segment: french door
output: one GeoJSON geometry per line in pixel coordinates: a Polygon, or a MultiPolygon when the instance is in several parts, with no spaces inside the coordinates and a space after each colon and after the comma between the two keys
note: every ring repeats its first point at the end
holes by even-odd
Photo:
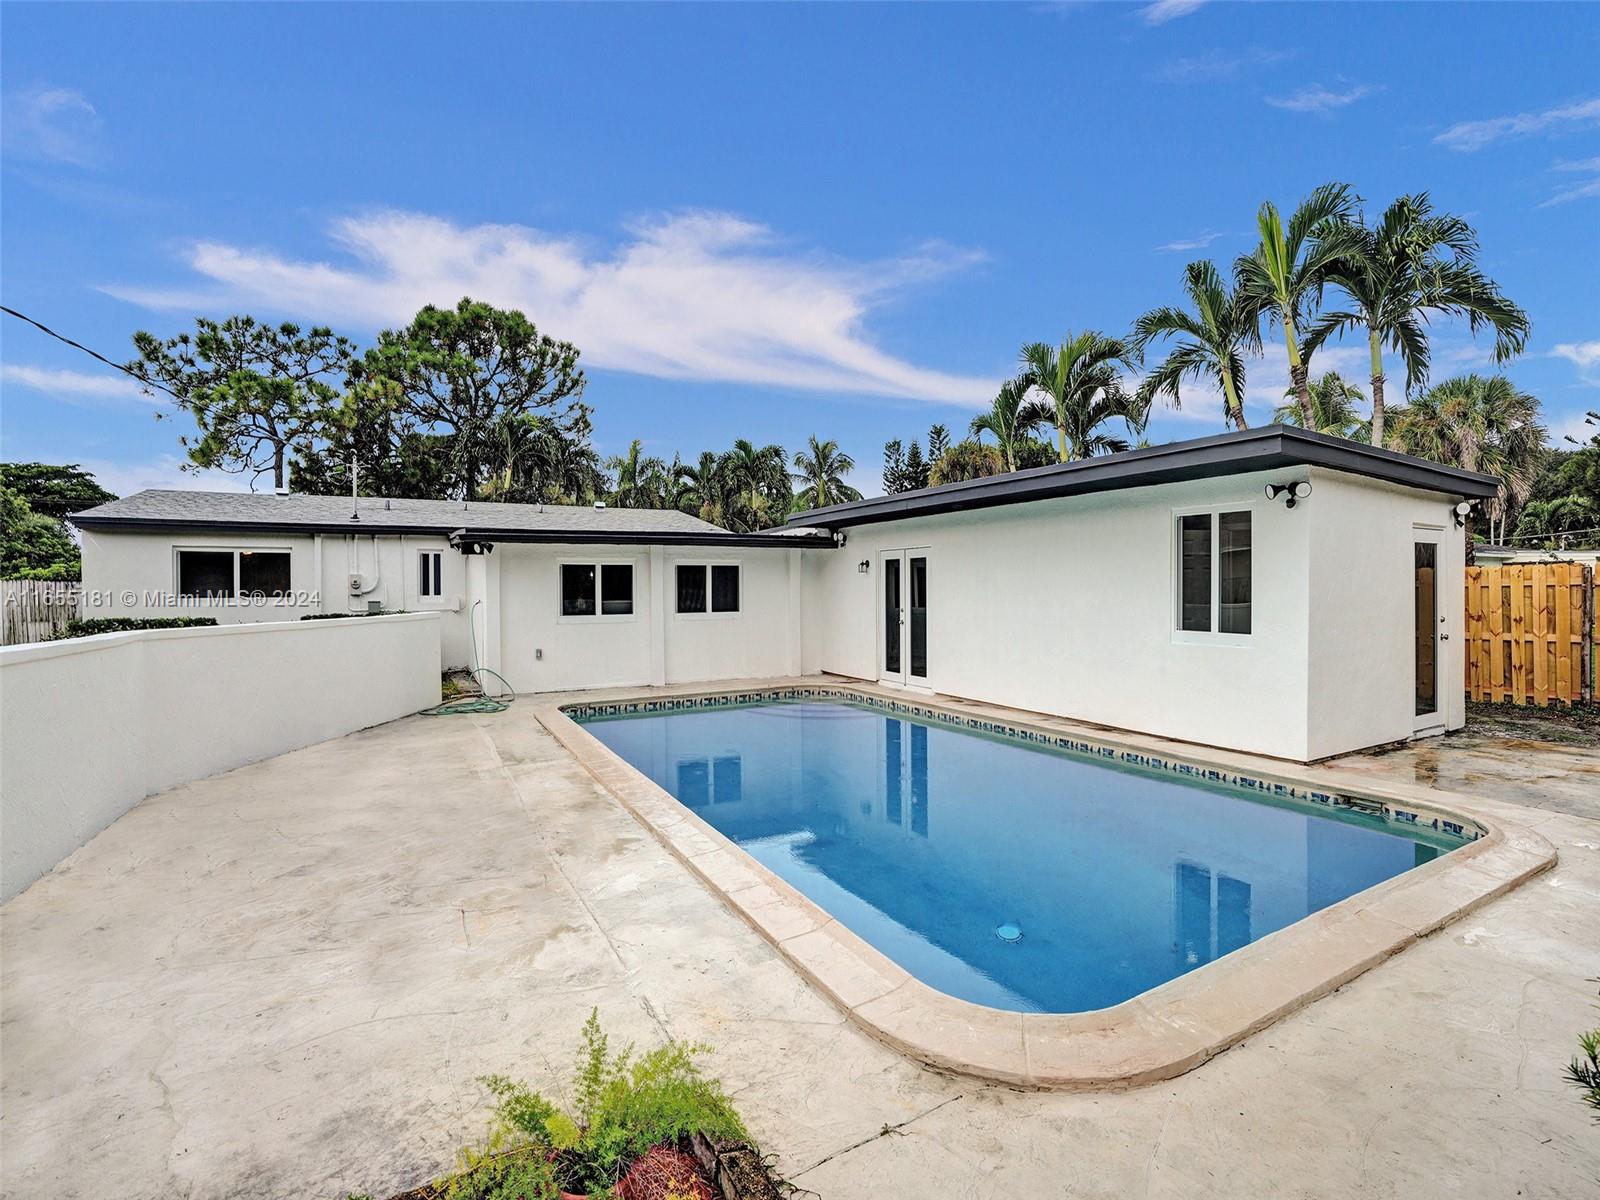
{"type": "Polygon", "coordinates": [[[926,550],[893,550],[880,553],[880,679],[885,682],[926,688],[928,676],[928,556],[926,550]]]}
{"type": "Polygon", "coordinates": [[[1440,588],[1443,531],[1418,528],[1414,530],[1413,562],[1415,607],[1414,637],[1415,733],[1438,731],[1444,724],[1441,663],[1443,659],[1442,644],[1449,636],[1445,631],[1444,597],[1440,588]]]}

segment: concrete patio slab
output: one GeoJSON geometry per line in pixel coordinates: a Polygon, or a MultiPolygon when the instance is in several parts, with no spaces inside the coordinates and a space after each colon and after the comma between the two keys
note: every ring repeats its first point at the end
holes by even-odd
{"type": "MultiPolygon", "coordinates": [[[[1181,1077],[1126,1093],[1042,1094],[971,1082],[919,1066],[862,1032],[578,767],[521,702],[502,715],[404,720],[172,790],[145,801],[0,911],[0,1177],[6,1197],[342,1197],[349,1190],[383,1196],[429,1176],[484,1128],[479,1074],[503,1071],[558,1094],[590,1006],[622,1040],[703,1039],[755,1132],[795,1182],[824,1196],[1395,1197],[1594,1195],[1600,1174],[1600,1136],[1562,1074],[1579,1030],[1593,1026],[1600,952],[1600,821],[1550,807],[1529,809],[1525,790],[1462,787],[1446,741],[1438,744],[1450,790],[1494,796],[1559,848],[1559,864],[1181,1077]]],[[[1326,766],[1427,794],[1405,750],[1389,779],[1381,755],[1326,766]]]]}

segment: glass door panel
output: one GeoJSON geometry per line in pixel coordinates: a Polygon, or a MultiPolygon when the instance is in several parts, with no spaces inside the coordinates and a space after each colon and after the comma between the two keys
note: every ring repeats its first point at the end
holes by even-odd
{"type": "Polygon", "coordinates": [[[902,654],[903,631],[901,557],[894,555],[883,558],[883,603],[884,607],[883,642],[883,670],[885,676],[903,679],[902,654]]]}
{"type": "Polygon", "coordinates": [[[908,560],[910,601],[909,624],[909,653],[908,676],[919,681],[925,681],[928,673],[927,662],[927,558],[923,556],[910,556],[908,560]]]}
{"type": "Polygon", "coordinates": [[[1415,713],[1420,718],[1439,713],[1438,676],[1438,648],[1440,619],[1438,609],[1438,545],[1435,540],[1414,542],[1415,638],[1415,713]]]}

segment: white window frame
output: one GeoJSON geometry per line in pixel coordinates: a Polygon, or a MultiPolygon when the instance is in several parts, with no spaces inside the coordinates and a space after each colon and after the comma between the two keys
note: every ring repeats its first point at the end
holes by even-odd
{"type": "Polygon", "coordinates": [[[419,569],[416,579],[419,584],[417,595],[419,601],[443,602],[445,596],[444,587],[444,574],[443,570],[444,552],[442,548],[434,547],[421,547],[416,549],[416,558],[419,569]],[[420,586],[421,582],[420,566],[422,560],[428,556],[438,559],[437,581],[439,590],[432,592],[423,591],[420,586]]]}
{"type": "Polygon", "coordinates": [[[602,558],[562,558],[557,562],[555,597],[556,618],[558,624],[630,623],[638,620],[640,606],[641,559],[626,557],[606,557],[602,558]],[[632,611],[627,614],[606,614],[599,612],[587,615],[567,615],[562,611],[563,601],[562,575],[566,566],[593,567],[596,572],[596,610],[603,604],[603,569],[608,566],[630,566],[633,572],[632,611]]]}
{"type": "Polygon", "coordinates": [[[1176,508],[1169,511],[1170,565],[1171,569],[1169,625],[1173,644],[1218,645],[1242,648],[1254,645],[1258,627],[1257,565],[1258,501],[1242,500],[1176,508]],[[1246,512],[1250,515],[1251,547],[1251,632],[1242,634],[1219,632],[1221,574],[1219,524],[1220,514],[1246,512]],[[1182,553],[1181,518],[1208,514],[1211,519],[1210,630],[1195,631],[1182,629],[1182,553]]]}
{"type": "Polygon", "coordinates": [[[288,556],[290,565],[290,582],[285,595],[276,597],[263,595],[259,602],[281,606],[292,606],[294,598],[294,559],[292,547],[283,545],[255,546],[174,544],[172,548],[172,560],[173,596],[181,602],[237,605],[248,598],[241,591],[240,555],[244,553],[280,553],[288,556]],[[218,553],[230,553],[233,559],[232,594],[226,597],[215,597],[185,593],[182,589],[181,574],[181,554],[187,552],[218,553]]]}
{"type": "Polygon", "coordinates": [[[672,616],[676,619],[693,621],[738,619],[744,614],[745,590],[742,559],[685,559],[673,561],[670,582],[672,616]],[[706,570],[706,595],[707,611],[699,613],[686,613],[677,611],[677,571],[678,567],[700,567],[706,570]],[[739,608],[731,611],[711,611],[712,588],[711,579],[711,567],[732,566],[739,571],[739,608]]]}

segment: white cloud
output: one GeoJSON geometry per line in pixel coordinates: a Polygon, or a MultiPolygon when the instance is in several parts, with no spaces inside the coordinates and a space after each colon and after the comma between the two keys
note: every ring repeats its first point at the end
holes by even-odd
{"type": "Polygon", "coordinates": [[[130,462],[81,458],[74,454],[56,455],[51,461],[75,462],[105,488],[117,496],[127,496],[142,490],[151,489],[221,492],[237,492],[249,490],[246,476],[207,470],[195,471],[183,470],[187,460],[177,455],[164,455],[146,461],[130,462]]]}
{"type": "Polygon", "coordinates": [[[100,119],[94,107],[81,92],[71,88],[38,87],[6,95],[3,106],[5,151],[25,157],[85,166],[94,166],[100,156],[100,119]]]}
{"type": "Polygon", "coordinates": [[[1283,96],[1267,97],[1267,103],[1275,107],[1293,112],[1323,114],[1342,108],[1374,93],[1377,89],[1370,85],[1358,84],[1340,91],[1335,91],[1319,84],[1303,87],[1283,96]]]}
{"type": "Polygon", "coordinates": [[[1156,247],[1157,252],[1186,252],[1206,248],[1220,238],[1227,235],[1220,232],[1207,231],[1191,239],[1173,241],[1156,247]]]}
{"type": "Polygon", "coordinates": [[[1155,0],[1141,9],[1140,14],[1145,24],[1153,26],[1163,24],[1169,21],[1189,15],[1204,5],[1207,0],[1155,0]]]}
{"type": "Polygon", "coordinates": [[[1551,166],[1553,171],[1569,174],[1587,174],[1593,177],[1556,192],[1537,207],[1546,208],[1580,199],[1600,196],[1600,157],[1583,160],[1559,160],[1551,166]]]}
{"type": "Polygon", "coordinates": [[[1577,367],[1580,378],[1586,383],[1600,385],[1600,339],[1576,343],[1565,343],[1554,346],[1550,353],[1555,357],[1565,359],[1577,367]]]}
{"type": "Polygon", "coordinates": [[[1235,52],[1228,52],[1212,49],[1201,54],[1177,59],[1158,68],[1152,73],[1152,77],[1160,81],[1177,84],[1191,84],[1236,77],[1247,68],[1266,67],[1287,61],[1295,56],[1292,51],[1257,48],[1249,48],[1235,52]]]}
{"type": "Polygon", "coordinates": [[[109,373],[99,374],[13,363],[0,364],[0,381],[72,402],[111,400],[129,400],[164,405],[163,398],[145,395],[133,379],[109,373]]]}
{"type": "Polygon", "coordinates": [[[1586,127],[1600,124],[1600,97],[1560,106],[1536,113],[1526,113],[1458,123],[1449,127],[1435,137],[1434,142],[1462,152],[1475,151],[1500,139],[1530,136],[1542,132],[1586,127]]]}
{"type": "Polygon", "coordinates": [[[218,242],[196,242],[186,251],[187,264],[209,283],[196,290],[107,286],[107,293],[150,307],[169,309],[242,305],[359,327],[403,325],[424,303],[452,304],[464,295],[524,311],[547,333],[574,342],[592,365],[663,378],[732,382],[980,405],[990,401],[998,381],[920,367],[877,348],[865,327],[868,316],[899,292],[976,263],[982,255],[931,243],[892,260],[852,264],[794,250],[765,227],[724,212],[698,211],[666,215],[633,225],[620,245],[599,251],[572,238],[507,223],[463,226],[423,213],[387,211],[336,221],[330,234],[349,256],[345,262],[309,261],[218,242]]]}

